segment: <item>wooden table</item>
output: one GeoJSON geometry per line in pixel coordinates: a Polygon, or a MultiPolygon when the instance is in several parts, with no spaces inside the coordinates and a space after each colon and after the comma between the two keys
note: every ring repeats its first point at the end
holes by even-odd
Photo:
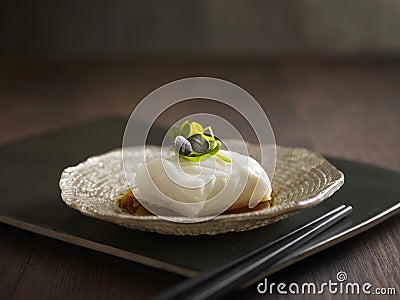
{"type": "MultiPolygon", "coordinates": [[[[245,88],[260,102],[269,117],[279,144],[309,147],[325,154],[352,159],[394,169],[400,171],[400,59],[310,61],[302,60],[160,59],[101,61],[0,61],[0,88],[0,143],[4,144],[95,117],[118,114],[126,116],[145,95],[161,85],[176,79],[191,76],[211,76],[226,79],[245,88]]],[[[150,297],[181,281],[183,277],[41,236],[1,224],[0,231],[0,299],[52,298],[57,299],[141,299],[150,297]]],[[[371,282],[374,286],[395,287],[400,294],[400,216],[397,215],[372,229],[268,277],[269,282],[309,282],[320,283],[335,279],[338,271],[344,271],[353,282],[371,282]]],[[[254,285],[235,294],[235,299],[254,299],[266,297],[258,294],[254,285]]],[[[324,293],[325,298],[335,297],[324,293]]]]}

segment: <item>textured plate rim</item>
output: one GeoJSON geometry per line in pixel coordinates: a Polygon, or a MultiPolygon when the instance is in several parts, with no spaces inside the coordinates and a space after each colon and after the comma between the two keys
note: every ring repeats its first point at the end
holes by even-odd
{"type": "MultiPolygon", "coordinates": [[[[338,178],[329,183],[324,189],[306,199],[296,202],[291,202],[287,204],[281,204],[262,210],[237,214],[233,214],[219,215],[210,220],[203,222],[203,218],[197,218],[177,217],[173,220],[180,223],[187,223],[187,221],[195,221],[201,224],[208,224],[225,220],[235,219],[235,221],[239,221],[272,218],[287,214],[292,214],[298,211],[315,205],[330,197],[335,192],[344,184],[344,174],[335,167],[320,154],[309,149],[294,147],[277,146],[277,150],[281,149],[292,150],[305,151],[315,156],[326,164],[335,171],[338,178]]],[[[64,169],[61,175],[59,184],[61,191],[61,196],[64,202],[70,207],[75,209],[88,216],[100,219],[106,219],[116,223],[116,216],[121,221],[117,224],[124,225],[123,221],[139,221],[145,223],[164,222],[169,224],[174,223],[158,216],[137,216],[121,212],[114,211],[98,213],[91,210],[87,210],[76,204],[77,200],[81,200],[74,197],[73,187],[68,182],[70,179],[70,174],[80,170],[89,162],[101,156],[112,154],[114,152],[121,152],[121,149],[116,149],[99,155],[93,156],[75,166],[64,169]]]]}

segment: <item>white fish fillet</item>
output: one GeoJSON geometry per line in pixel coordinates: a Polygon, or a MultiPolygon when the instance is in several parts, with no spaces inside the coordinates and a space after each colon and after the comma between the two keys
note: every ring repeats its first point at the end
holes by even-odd
{"type": "Polygon", "coordinates": [[[158,209],[158,213],[162,213],[162,208],[187,217],[200,217],[220,214],[228,208],[253,207],[263,200],[269,200],[271,195],[271,183],[265,171],[257,161],[250,157],[233,152],[220,150],[220,154],[231,158],[232,163],[225,162],[215,156],[207,160],[197,163],[191,162],[174,155],[164,158],[159,157],[138,165],[136,171],[134,194],[136,199],[158,209]]]}

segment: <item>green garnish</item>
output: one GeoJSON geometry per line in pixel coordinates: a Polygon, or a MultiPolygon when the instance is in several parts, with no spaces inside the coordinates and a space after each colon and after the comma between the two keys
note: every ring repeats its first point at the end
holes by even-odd
{"type": "Polygon", "coordinates": [[[221,147],[221,142],[214,134],[210,126],[203,129],[202,125],[196,122],[189,123],[189,121],[185,121],[178,127],[173,127],[169,130],[168,134],[170,138],[174,143],[174,149],[179,156],[187,160],[194,162],[203,161],[210,158],[215,155],[217,157],[226,162],[231,163],[230,159],[219,154],[218,153],[221,147]]]}

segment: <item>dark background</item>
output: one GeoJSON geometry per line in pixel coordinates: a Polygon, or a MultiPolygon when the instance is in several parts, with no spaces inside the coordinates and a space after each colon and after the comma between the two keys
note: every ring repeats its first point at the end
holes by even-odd
{"type": "MultiPolygon", "coordinates": [[[[128,117],[137,103],[151,91],[173,80],[194,76],[211,76],[228,80],[246,89],[258,100],[270,119],[278,144],[308,147],[324,154],[352,159],[400,171],[400,32],[400,2],[395,0],[269,1],[47,1],[17,1],[5,0],[0,3],[0,146],[97,117],[116,115],[128,117]]],[[[182,280],[180,276],[174,275],[110,256],[0,225],[0,298],[22,299],[28,297],[61,299],[76,298],[146,298],[182,280]]],[[[335,278],[337,271],[345,271],[353,281],[368,282],[380,287],[399,287],[400,217],[396,215],[388,221],[362,234],[295,265],[272,276],[270,282],[326,282],[335,278]]],[[[255,286],[238,294],[237,298],[257,298],[255,286]]],[[[182,106],[176,114],[184,112],[189,108],[182,106]]],[[[168,114],[159,122],[168,124],[168,114]]]]}
{"type": "Polygon", "coordinates": [[[398,1],[351,0],[317,1],[86,1],[2,1],[0,24],[0,127],[0,143],[6,143],[34,134],[95,117],[113,114],[128,116],[138,102],[151,91],[165,83],[188,76],[213,76],[228,80],[245,88],[261,103],[272,123],[278,142],[309,146],[305,139],[315,139],[317,151],[400,169],[400,159],[395,150],[400,148],[399,120],[400,66],[400,5],[398,1]],[[362,143],[364,148],[350,153],[345,147],[332,151],[332,146],[338,138],[345,143],[362,143]],[[303,118],[316,118],[323,115],[322,119],[306,128],[303,118]],[[377,161],[379,150],[394,154],[382,161],[377,161]],[[300,109],[307,109],[308,116],[296,114],[300,109]],[[341,119],[345,119],[352,123],[344,128],[341,119]],[[286,141],[289,131],[295,140],[286,141]],[[360,117],[360,121],[352,120],[354,116],[360,117]]]}
{"type": "Polygon", "coordinates": [[[254,1],[211,1],[132,1],[128,0],[106,1],[45,1],[22,1],[3,1],[2,20],[4,31],[4,46],[2,52],[8,55],[67,57],[77,56],[120,57],[136,55],[157,56],[171,55],[177,57],[195,55],[201,56],[248,57],[318,55],[322,56],[397,55],[400,50],[400,3],[395,0],[375,0],[293,1],[254,1]]]}

